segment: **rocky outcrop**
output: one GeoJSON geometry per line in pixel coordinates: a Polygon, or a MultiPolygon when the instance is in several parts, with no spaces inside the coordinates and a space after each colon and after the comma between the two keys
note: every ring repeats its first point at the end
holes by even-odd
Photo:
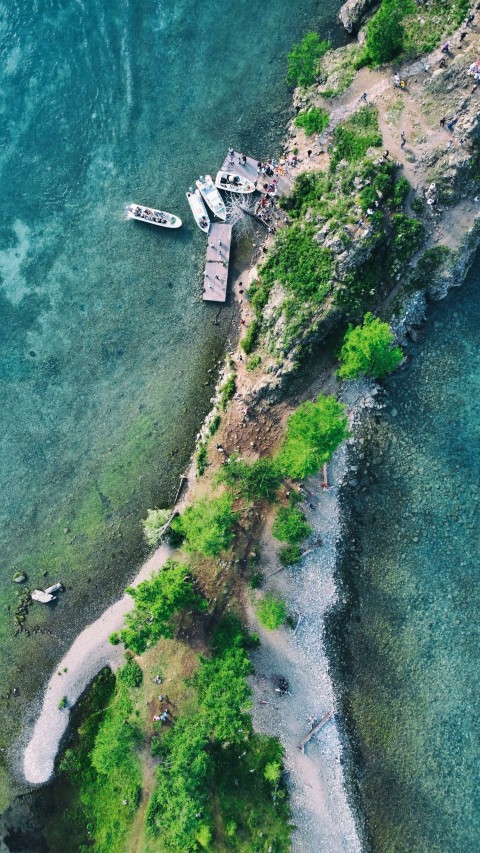
{"type": "Polygon", "coordinates": [[[349,33],[354,34],[358,32],[363,21],[368,12],[375,6],[378,5],[379,0],[347,0],[341,8],[339,15],[339,19],[344,27],[349,33]]]}

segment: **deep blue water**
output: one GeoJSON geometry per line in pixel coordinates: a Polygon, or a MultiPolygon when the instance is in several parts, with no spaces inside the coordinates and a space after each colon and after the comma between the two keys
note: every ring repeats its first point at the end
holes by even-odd
{"type": "Polygon", "coordinates": [[[411,347],[408,368],[386,381],[386,409],[366,422],[365,458],[360,463],[361,477],[352,494],[354,524],[349,535],[350,554],[346,563],[352,606],[341,643],[346,674],[345,699],[359,759],[358,784],[373,851],[382,853],[474,853],[480,849],[480,790],[479,786],[480,744],[478,669],[480,596],[479,591],[480,542],[478,516],[480,501],[479,402],[480,380],[480,293],[478,258],[468,283],[429,310],[424,342],[411,347]]]}
{"type": "Polygon", "coordinates": [[[1,487],[0,608],[0,622],[1,662],[0,716],[5,723],[20,713],[22,699],[31,699],[77,630],[103,608],[108,599],[119,594],[142,555],[140,520],[148,508],[171,500],[213,390],[215,374],[208,372],[222,355],[235,323],[231,305],[222,310],[219,327],[211,325],[216,309],[199,302],[204,240],[191,218],[184,192],[198,174],[218,169],[229,144],[262,158],[278,150],[290,104],[285,82],[286,52],[309,27],[331,28],[338,3],[299,0],[294,8],[284,0],[263,6],[242,0],[197,2],[190,0],[14,0],[0,3],[0,289],[1,487]],[[14,638],[12,614],[17,589],[10,579],[18,568],[27,570],[31,587],[60,579],[68,589],[55,610],[31,608],[28,629],[48,632],[14,638]],[[184,219],[184,229],[173,233],[125,220],[125,203],[134,200],[174,211],[184,219]],[[14,715],[4,693],[14,682],[21,689],[14,715]]]}

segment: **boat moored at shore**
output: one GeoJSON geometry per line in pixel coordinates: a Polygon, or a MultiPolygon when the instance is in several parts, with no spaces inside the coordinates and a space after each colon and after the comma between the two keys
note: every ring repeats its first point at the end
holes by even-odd
{"type": "Polygon", "coordinates": [[[181,227],[183,220],[171,213],[148,207],[134,203],[132,203],[127,206],[127,215],[129,219],[134,219],[156,225],[161,227],[173,229],[181,227]]]}
{"type": "Polygon", "coordinates": [[[255,184],[248,179],[238,174],[221,170],[216,174],[215,186],[219,189],[238,194],[249,194],[254,192],[256,188],[255,184]]]}
{"type": "Polygon", "coordinates": [[[196,181],[196,185],[208,207],[218,219],[225,221],[226,217],[226,208],[223,200],[210,175],[201,176],[199,180],[196,181]]]}
{"type": "Polygon", "coordinates": [[[186,194],[187,199],[198,227],[205,233],[208,234],[211,222],[209,217],[199,189],[193,190],[192,186],[186,194]]]}

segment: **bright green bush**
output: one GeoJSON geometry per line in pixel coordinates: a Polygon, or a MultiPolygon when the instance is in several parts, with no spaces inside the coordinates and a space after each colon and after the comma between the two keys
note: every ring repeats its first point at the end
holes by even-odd
{"type": "Polygon", "coordinates": [[[207,609],[207,602],[196,593],[189,567],[168,559],[164,567],[148,580],[142,582],[136,587],[129,587],[126,591],[133,597],[135,606],[125,617],[126,625],[119,633],[127,649],[139,654],[162,637],[170,637],[174,636],[173,617],[183,610],[196,609],[201,611],[207,609]]]}
{"type": "Polygon", "coordinates": [[[117,678],[131,688],[136,688],[140,687],[143,681],[143,673],[139,664],[129,655],[125,664],[117,673],[117,678]]]}
{"type": "Polygon", "coordinates": [[[368,24],[366,39],[366,51],[370,65],[377,65],[387,63],[391,61],[402,52],[404,40],[404,29],[402,23],[402,19],[405,12],[405,5],[401,6],[398,0],[383,0],[380,8],[368,24]]]}
{"type": "Polygon", "coordinates": [[[300,43],[295,44],[292,50],[288,55],[287,60],[288,64],[287,81],[289,85],[296,85],[304,87],[308,86],[314,83],[319,69],[320,62],[330,46],[330,42],[325,40],[320,40],[319,35],[315,32],[309,32],[304,37],[300,43]]]}
{"type": "Polygon", "coordinates": [[[203,476],[207,467],[208,452],[206,444],[202,443],[199,448],[196,457],[196,464],[197,472],[198,476],[203,476]]]}
{"type": "Polygon", "coordinates": [[[234,374],[230,374],[223,386],[222,386],[220,394],[220,403],[223,411],[226,411],[228,403],[233,397],[236,391],[236,382],[234,374]]]}
{"type": "Polygon", "coordinates": [[[183,515],[176,518],[172,525],[185,536],[187,549],[207,556],[215,557],[230,547],[234,537],[233,528],[238,516],[233,510],[233,501],[231,495],[225,494],[220,497],[200,500],[186,509],[183,515]]]}
{"type": "Polygon", "coordinates": [[[364,158],[369,148],[382,146],[382,137],[378,129],[378,114],[376,108],[372,106],[365,106],[355,113],[346,121],[337,125],[334,132],[331,153],[330,168],[333,172],[340,161],[345,160],[349,163],[355,163],[364,158]]]}
{"type": "Polygon", "coordinates": [[[293,565],[297,563],[301,557],[302,552],[298,545],[288,545],[281,548],[279,552],[279,559],[282,566],[287,567],[293,565]]]}
{"type": "Polygon", "coordinates": [[[345,407],[333,397],[320,394],[316,402],[307,401],[301,405],[293,415],[289,418],[285,442],[278,456],[278,464],[284,475],[297,479],[302,479],[317,472],[323,463],[328,462],[335,451],[348,434],[347,421],[345,407]]]}
{"type": "Polygon", "coordinates": [[[256,369],[261,363],[261,359],[260,355],[256,354],[258,355],[254,355],[246,362],[246,367],[248,371],[252,371],[256,369]]]}
{"type": "Polygon", "coordinates": [[[212,436],[217,432],[221,422],[221,418],[220,414],[216,413],[213,417],[209,428],[209,435],[212,436]]]}
{"type": "Polygon", "coordinates": [[[149,509],[147,512],[147,517],[143,522],[144,533],[147,543],[152,547],[157,546],[160,542],[162,531],[170,515],[169,509],[149,509]]]}
{"type": "Polygon", "coordinates": [[[258,319],[254,318],[248,327],[246,333],[242,339],[241,338],[240,344],[245,353],[248,355],[255,349],[257,342],[260,330],[260,325],[258,319]]]}
{"type": "Polygon", "coordinates": [[[310,535],[313,530],[306,520],[305,514],[297,507],[293,506],[288,507],[280,507],[277,512],[275,520],[272,529],[273,536],[282,542],[286,542],[291,545],[299,543],[310,535]]]}
{"type": "Polygon", "coordinates": [[[398,208],[402,208],[407,198],[411,188],[409,181],[406,178],[402,177],[395,182],[393,189],[393,194],[392,199],[394,207],[398,208]]]}
{"type": "Polygon", "coordinates": [[[280,484],[281,476],[275,461],[268,458],[262,458],[250,464],[240,459],[236,456],[232,456],[229,462],[223,465],[219,473],[219,481],[225,483],[228,487],[233,489],[241,496],[247,499],[261,499],[274,500],[280,484]]]}
{"type": "Polygon", "coordinates": [[[338,374],[345,379],[354,378],[364,375],[379,378],[385,375],[397,367],[403,357],[402,349],[393,345],[394,339],[389,325],[373,317],[372,313],[367,313],[364,318],[363,325],[355,327],[350,326],[345,336],[340,358],[341,364],[338,374]]]}
{"type": "Polygon", "coordinates": [[[262,599],[257,606],[257,615],[260,622],[263,626],[269,630],[276,630],[284,623],[287,616],[287,611],[285,603],[281,597],[269,592],[262,599]]]}
{"type": "Polygon", "coordinates": [[[315,229],[304,229],[297,225],[282,229],[278,235],[274,247],[260,272],[261,280],[270,288],[277,279],[284,286],[287,291],[302,300],[311,300],[319,303],[331,289],[333,272],[333,257],[331,251],[322,247],[313,238],[315,229]]]}
{"type": "Polygon", "coordinates": [[[329,114],[324,108],[313,107],[306,111],[300,112],[295,119],[295,126],[303,129],[307,135],[320,134],[325,130],[329,123],[329,114]]]}

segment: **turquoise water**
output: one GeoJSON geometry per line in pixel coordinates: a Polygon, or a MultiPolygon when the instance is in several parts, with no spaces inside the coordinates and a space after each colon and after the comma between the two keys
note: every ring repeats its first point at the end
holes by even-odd
{"type": "Polygon", "coordinates": [[[293,8],[285,0],[256,8],[246,0],[219,1],[165,0],[38,0],[0,4],[0,171],[2,191],[0,230],[0,377],[2,395],[0,461],[2,489],[0,579],[0,612],[2,737],[8,739],[8,720],[19,717],[76,632],[120,592],[143,554],[140,521],[147,507],[171,501],[214,387],[216,365],[236,324],[231,304],[222,311],[218,328],[211,324],[217,309],[200,303],[204,240],[190,216],[184,192],[199,173],[217,169],[229,144],[263,158],[276,149],[282,137],[289,106],[289,94],[284,83],[286,51],[311,26],[331,26],[338,3],[301,0],[293,8]],[[15,569],[27,570],[31,587],[60,579],[68,589],[55,609],[32,608],[26,623],[31,634],[14,637],[13,612],[16,590],[10,579],[15,569]],[[179,213],[186,226],[177,233],[125,221],[124,207],[132,199],[179,213]],[[6,690],[17,685],[21,697],[7,701],[6,690]]]}
{"type": "Polygon", "coordinates": [[[351,603],[340,645],[345,667],[345,705],[359,760],[356,780],[372,849],[382,853],[472,853],[480,849],[480,795],[478,781],[480,742],[478,672],[480,595],[479,590],[480,543],[478,517],[480,502],[480,461],[479,446],[480,352],[477,339],[480,326],[480,291],[477,262],[475,276],[462,288],[431,309],[424,341],[413,348],[408,368],[386,382],[388,409],[367,421],[366,441],[371,445],[360,465],[364,471],[352,493],[354,523],[351,530],[345,570],[351,603]]]}

